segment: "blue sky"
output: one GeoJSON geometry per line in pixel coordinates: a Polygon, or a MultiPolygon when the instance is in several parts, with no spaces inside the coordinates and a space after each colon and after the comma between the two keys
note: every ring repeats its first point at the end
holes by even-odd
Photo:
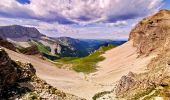
{"type": "Polygon", "coordinates": [[[143,18],[153,14],[161,9],[170,9],[170,0],[0,0],[0,25],[2,26],[7,25],[11,25],[15,24],[32,27],[36,27],[40,32],[49,36],[58,37],[63,36],[67,36],[75,38],[103,39],[128,39],[128,35],[130,31],[135,25],[139,21],[143,18]]]}
{"type": "Polygon", "coordinates": [[[30,0],[17,0],[19,3],[24,4],[30,4],[30,0]]]}
{"type": "Polygon", "coordinates": [[[170,0],[164,0],[164,5],[161,7],[164,9],[170,9],[170,0]]]}

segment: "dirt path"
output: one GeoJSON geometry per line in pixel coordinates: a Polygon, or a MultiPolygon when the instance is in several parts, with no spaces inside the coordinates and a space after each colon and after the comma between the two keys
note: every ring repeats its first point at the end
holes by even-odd
{"type": "Polygon", "coordinates": [[[55,65],[47,61],[46,61],[34,56],[26,56],[22,54],[19,54],[15,52],[8,50],[6,50],[9,54],[10,57],[15,60],[19,60],[23,62],[29,62],[33,64],[37,71],[37,75],[42,79],[46,81],[50,84],[63,91],[69,93],[82,97],[86,98],[87,100],[91,100],[91,99],[96,93],[104,91],[109,91],[113,89],[116,82],[116,81],[120,79],[122,75],[126,75],[129,71],[138,72],[144,71],[145,67],[154,56],[151,56],[143,58],[137,58],[136,49],[133,47],[131,42],[128,42],[123,45],[108,51],[103,55],[106,59],[98,64],[99,67],[97,72],[91,74],[87,76],[81,73],[77,73],[73,71],[66,70],[57,68],[55,65]]]}

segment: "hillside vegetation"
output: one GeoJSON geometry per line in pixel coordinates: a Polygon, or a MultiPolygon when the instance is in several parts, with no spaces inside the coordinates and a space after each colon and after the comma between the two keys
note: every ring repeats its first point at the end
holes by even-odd
{"type": "Polygon", "coordinates": [[[58,55],[53,55],[51,52],[51,51],[50,47],[46,46],[39,42],[34,42],[34,43],[37,47],[39,51],[42,55],[44,57],[45,57],[50,60],[55,60],[60,58],[60,56],[58,55]]]}
{"type": "Polygon", "coordinates": [[[81,72],[88,73],[96,71],[97,66],[95,65],[100,61],[101,61],[105,59],[103,56],[100,55],[104,54],[107,50],[109,50],[115,47],[114,45],[110,45],[106,46],[103,46],[99,48],[99,49],[92,53],[88,56],[80,58],[76,57],[65,57],[58,60],[56,60],[56,64],[64,65],[65,64],[69,64],[73,67],[71,68],[77,72],[81,72]]]}

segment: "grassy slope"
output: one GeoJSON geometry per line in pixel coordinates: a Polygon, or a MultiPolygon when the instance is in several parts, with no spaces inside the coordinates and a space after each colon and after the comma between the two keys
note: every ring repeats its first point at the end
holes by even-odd
{"type": "Polygon", "coordinates": [[[47,49],[49,48],[40,43],[36,42],[35,43],[41,53],[50,54],[51,54],[49,49],[47,49]]]}
{"type": "Polygon", "coordinates": [[[32,46],[36,46],[37,47],[39,52],[42,53],[50,54],[50,52],[47,47],[40,43],[35,41],[30,41],[28,42],[29,46],[30,47],[26,47],[26,48],[22,46],[18,45],[17,44],[17,48],[21,53],[23,50],[23,53],[26,49],[31,47],[32,46]]]}
{"type": "Polygon", "coordinates": [[[34,42],[35,45],[37,46],[40,53],[47,58],[51,60],[55,60],[61,58],[57,55],[55,55],[51,54],[50,49],[49,47],[45,46],[42,44],[38,42],[34,42]]]}
{"type": "Polygon", "coordinates": [[[57,62],[65,64],[72,64],[73,68],[72,66],[73,70],[74,70],[78,72],[81,72],[88,73],[96,71],[96,66],[97,68],[96,64],[100,61],[104,60],[105,58],[102,56],[101,55],[108,50],[109,50],[115,47],[116,46],[111,45],[107,45],[109,46],[101,47],[93,53],[88,56],[82,58],[70,57],[61,58],[61,59],[55,61],[57,62]]]}

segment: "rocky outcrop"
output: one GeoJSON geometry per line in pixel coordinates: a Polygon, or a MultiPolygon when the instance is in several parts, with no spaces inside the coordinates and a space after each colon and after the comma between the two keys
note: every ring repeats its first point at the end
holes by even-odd
{"type": "Polygon", "coordinates": [[[10,42],[9,42],[6,40],[0,37],[0,46],[7,48],[11,50],[16,51],[16,47],[10,42]]]}
{"type": "Polygon", "coordinates": [[[116,87],[119,87],[115,89],[116,95],[120,95],[127,91],[133,87],[134,87],[137,82],[136,81],[134,73],[130,72],[127,76],[122,76],[119,82],[116,87]]]}
{"type": "Polygon", "coordinates": [[[170,96],[169,95],[165,95],[165,92],[166,90],[166,94],[170,94],[170,88],[169,90],[170,84],[170,79],[169,72],[170,70],[166,67],[162,67],[159,69],[160,68],[156,68],[145,73],[137,74],[135,76],[131,76],[127,75],[128,76],[122,76],[122,77],[117,84],[114,91],[118,99],[134,100],[138,100],[142,98],[144,98],[141,100],[147,100],[154,99],[154,97],[163,97],[170,98],[170,96]],[[150,98],[151,99],[146,99],[146,98],[150,98]]]}
{"type": "Polygon", "coordinates": [[[0,89],[0,96],[1,100],[13,100],[17,99],[28,100],[66,100],[85,100],[83,99],[70,94],[65,93],[55,88],[48,84],[44,81],[40,79],[35,75],[36,71],[33,66],[29,63],[22,63],[18,61],[14,61],[10,59],[7,53],[2,49],[0,49],[0,89]]]}
{"type": "Polygon", "coordinates": [[[2,49],[0,49],[0,76],[1,74],[0,81],[0,96],[2,96],[3,88],[8,85],[13,84],[16,80],[17,82],[17,80],[19,77],[18,71],[12,63],[15,63],[13,62],[12,62],[8,56],[7,56],[6,52],[2,49]]]}
{"type": "Polygon", "coordinates": [[[9,58],[9,57],[6,52],[2,49],[0,49],[0,75],[4,77],[0,77],[0,98],[2,98],[6,99],[11,96],[13,95],[12,91],[9,91],[10,88],[7,87],[14,87],[12,86],[17,84],[15,83],[19,81],[29,80],[31,79],[34,74],[35,76],[35,70],[31,64],[24,64],[17,62],[19,63],[17,63],[9,58]]]}
{"type": "Polygon", "coordinates": [[[133,41],[133,45],[138,48],[137,49],[140,54],[144,54],[148,55],[149,54],[153,51],[157,50],[162,47],[166,45],[166,43],[170,36],[170,30],[169,32],[170,24],[170,11],[166,10],[161,10],[161,11],[152,16],[145,18],[136,25],[134,29],[130,32],[129,40],[131,40],[133,41]]]}
{"type": "Polygon", "coordinates": [[[20,52],[27,55],[33,55],[40,54],[40,52],[37,46],[35,45],[31,45],[30,47],[22,48],[24,47],[17,48],[19,52],[20,52]]]}
{"type": "Polygon", "coordinates": [[[147,66],[148,70],[144,73],[139,74],[135,74],[131,73],[130,75],[124,76],[120,79],[115,88],[115,91],[117,98],[121,99],[123,98],[129,100],[139,100],[139,99],[143,100],[147,100],[154,99],[154,97],[161,97],[164,99],[170,98],[170,67],[169,63],[170,59],[170,46],[169,48],[170,42],[170,11],[166,10],[161,10],[161,11],[150,17],[146,18],[143,20],[131,31],[129,40],[133,40],[133,44],[137,49],[138,53],[141,55],[145,55],[149,56],[151,53],[155,53],[156,51],[157,56],[151,60],[151,61],[147,66]]]}

